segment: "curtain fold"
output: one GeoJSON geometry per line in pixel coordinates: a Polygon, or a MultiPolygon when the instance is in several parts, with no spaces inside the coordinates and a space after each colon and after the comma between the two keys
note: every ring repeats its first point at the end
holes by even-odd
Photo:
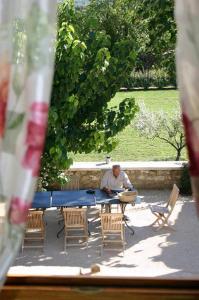
{"type": "Polygon", "coordinates": [[[48,108],[52,83],[55,42],[56,24],[56,1],[52,0],[0,0],[0,115],[0,284],[2,284],[8,269],[14,260],[21,245],[27,213],[30,207],[33,196],[40,165],[40,158],[43,150],[48,116],[48,108]]]}
{"type": "Polygon", "coordinates": [[[182,114],[186,137],[188,153],[189,154],[190,170],[192,184],[193,196],[196,201],[198,214],[199,216],[199,82],[198,84],[199,76],[199,32],[198,34],[199,26],[199,0],[176,0],[176,6],[175,10],[178,29],[178,35],[176,52],[177,64],[177,69],[178,83],[180,94],[182,110],[182,114]]]}

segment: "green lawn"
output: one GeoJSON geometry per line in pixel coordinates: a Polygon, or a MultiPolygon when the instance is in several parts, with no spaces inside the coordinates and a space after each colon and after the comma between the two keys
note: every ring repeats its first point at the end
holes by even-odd
{"type": "MultiPolygon", "coordinates": [[[[169,145],[157,140],[149,140],[143,137],[139,137],[136,131],[130,126],[117,135],[118,140],[118,144],[116,148],[110,153],[112,160],[117,161],[140,160],[175,160],[175,151],[169,145]]],[[[114,97],[110,103],[111,106],[115,106],[119,104],[124,98],[129,97],[134,97],[137,103],[144,102],[147,108],[154,110],[163,110],[169,112],[175,109],[179,104],[179,95],[178,91],[174,90],[154,90],[152,91],[140,91],[124,92],[120,92],[114,97]]],[[[74,161],[99,161],[104,160],[106,153],[92,153],[86,154],[76,155],[73,157],[74,161]]],[[[185,149],[181,158],[182,160],[186,159],[186,154],[185,149]]]]}

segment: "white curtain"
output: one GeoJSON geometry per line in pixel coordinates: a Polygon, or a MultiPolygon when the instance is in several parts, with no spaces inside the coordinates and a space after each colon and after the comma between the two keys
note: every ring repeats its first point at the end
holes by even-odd
{"type": "Polygon", "coordinates": [[[176,0],[176,17],[178,28],[178,37],[176,53],[177,61],[177,66],[178,82],[180,93],[182,108],[182,112],[185,131],[190,164],[190,170],[193,194],[197,204],[198,216],[199,214],[199,0],[176,0]]]}
{"type": "Polygon", "coordinates": [[[23,236],[24,225],[26,220],[27,213],[31,205],[40,164],[40,158],[43,150],[48,113],[48,105],[50,97],[53,69],[54,50],[55,46],[56,0],[0,0],[0,286],[3,282],[8,269],[14,260],[19,250],[23,236]]]}

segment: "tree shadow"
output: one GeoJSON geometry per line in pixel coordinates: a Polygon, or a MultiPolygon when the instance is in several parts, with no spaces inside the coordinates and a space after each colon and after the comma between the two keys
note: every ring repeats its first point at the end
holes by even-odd
{"type": "Polygon", "coordinates": [[[168,228],[164,228],[159,231],[154,231],[150,224],[153,222],[154,218],[147,207],[149,203],[155,204],[165,202],[170,191],[154,191],[141,191],[140,194],[143,198],[142,204],[137,207],[131,207],[127,213],[130,218],[130,224],[135,231],[135,235],[131,235],[127,228],[125,233],[127,242],[125,253],[123,257],[121,251],[105,251],[100,255],[101,246],[100,227],[100,222],[98,218],[95,218],[95,209],[91,209],[89,216],[91,221],[90,226],[91,236],[89,240],[89,245],[88,249],[82,246],[68,249],[67,256],[63,250],[64,243],[62,235],[58,240],[55,235],[59,229],[55,215],[57,211],[48,211],[46,214],[47,223],[45,249],[43,254],[38,250],[25,250],[24,254],[20,253],[15,262],[14,266],[50,266],[75,268],[87,268],[96,263],[110,269],[110,274],[115,270],[124,269],[124,273],[128,269],[131,276],[139,275],[144,276],[149,275],[163,277],[176,277],[197,276],[199,273],[199,241],[198,222],[195,211],[195,205],[188,197],[182,198],[177,202],[174,217],[176,231],[172,231],[168,228]]]}
{"type": "Polygon", "coordinates": [[[199,225],[195,209],[195,204],[191,201],[183,201],[182,208],[177,217],[175,225],[176,231],[175,231],[168,235],[165,242],[158,244],[161,250],[161,254],[156,256],[151,256],[150,259],[154,262],[163,262],[168,268],[178,270],[171,275],[175,277],[179,276],[190,277],[196,276],[199,277],[199,250],[198,252],[199,244],[199,225]]]}

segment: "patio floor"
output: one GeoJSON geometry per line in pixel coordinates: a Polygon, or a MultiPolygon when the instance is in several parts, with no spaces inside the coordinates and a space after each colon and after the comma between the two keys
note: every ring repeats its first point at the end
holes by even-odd
{"type": "Polygon", "coordinates": [[[148,208],[148,204],[157,204],[166,201],[170,192],[166,190],[143,190],[138,192],[142,199],[142,203],[134,207],[130,205],[127,206],[126,214],[130,219],[129,225],[134,227],[135,233],[132,237],[130,230],[126,229],[126,248],[124,258],[120,252],[112,251],[105,251],[100,257],[100,247],[101,243],[100,234],[99,219],[94,221],[96,214],[96,208],[89,209],[89,215],[91,236],[89,239],[89,248],[79,247],[70,247],[66,255],[63,250],[63,234],[58,240],[56,235],[60,227],[57,222],[57,210],[49,210],[45,212],[45,217],[47,222],[45,248],[44,253],[39,250],[25,249],[24,252],[19,254],[12,268],[10,269],[9,274],[21,273],[32,274],[75,275],[80,275],[80,267],[82,273],[88,273],[91,265],[98,263],[101,270],[98,275],[151,277],[172,278],[176,277],[183,278],[187,278],[199,277],[199,223],[196,216],[195,205],[193,201],[190,197],[180,197],[176,204],[171,220],[175,223],[174,227],[175,231],[168,228],[164,228],[158,232],[153,230],[150,224],[154,221],[154,217],[148,208]]]}

